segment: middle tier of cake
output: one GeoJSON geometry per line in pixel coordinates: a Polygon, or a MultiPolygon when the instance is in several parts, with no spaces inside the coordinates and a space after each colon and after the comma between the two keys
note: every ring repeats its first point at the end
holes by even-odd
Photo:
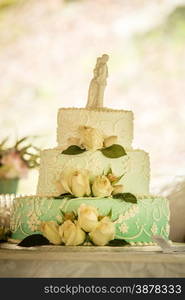
{"type": "Polygon", "coordinates": [[[69,170],[77,170],[82,169],[89,170],[90,176],[90,180],[94,180],[96,176],[104,174],[111,168],[112,171],[115,176],[119,176],[123,175],[118,184],[122,184],[125,192],[136,194],[149,194],[150,170],[149,154],[142,150],[127,150],[127,155],[116,159],[112,158],[107,158],[99,151],[91,152],[93,151],[87,151],[83,153],[76,155],[70,155],[62,154],[62,149],[51,149],[45,150],[41,152],[41,159],[37,192],[38,195],[51,196],[58,196],[59,194],[57,187],[57,183],[61,175],[61,173],[68,169],[69,170]]]}

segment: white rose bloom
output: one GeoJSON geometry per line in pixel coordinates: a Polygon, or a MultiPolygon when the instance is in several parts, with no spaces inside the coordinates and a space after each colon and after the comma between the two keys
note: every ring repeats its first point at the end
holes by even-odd
{"type": "Polygon", "coordinates": [[[85,241],[86,235],[84,231],[82,230],[78,224],[79,223],[74,224],[71,220],[66,220],[59,228],[59,233],[62,239],[62,240],[65,244],[66,245],[76,246],[81,244],[85,241]]]}
{"type": "Polygon", "coordinates": [[[97,176],[94,181],[92,187],[92,191],[94,196],[97,197],[105,197],[110,196],[113,190],[113,188],[109,180],[106,176],[102,175],[104,176],[97,176]]]}
{"type": "Polygon", "coordinates": [[[71,181],[71,186],[72,194],[76,196],[77,197],[82,197],[86,195],[89,196],[91,192],[90,188],[89,179],[87,176],[87,173],[80,171],[76,171],[72,174],[71,181]]]}
{"type": "Polygon", "coordinates": [[[100,149],[104,146],[103,145],[104,138],[100,130],[91,127],[85,126],[81,126],[79,127],[80,139],[81,143],[86,150],[97,151],[95,150],[100,149]]]}
{"type": "Polygon", "coordinates": [[[87,232],[89,232],[91,231],[97,226],[98,222],[98,212],[96,208],[95,207],[84,204],[81,204],[81,205],[78,210],[78,223],[81,228],[87,232]]]}
{"type": "Polygon", "coordinates": [[[91,232],[90,233],[89,235],[93,243],[98,246],[102,246],[106,245],[109,241],[113,240],[115,235],[115,227],[113,223],[112,223],[108,217],[104,217],[98,224],[95,229],[91,232]]]}
{"type": "Polygon", "coordinates": [[[56,186],[57,187],[59,192],[60,192],[60,194],[68,193],[72,194],[71,185],[71,180],[72,172],[70,170],[66,170],[62,172],[56,186]]]}
{"type": "Polygon", "coordinates": [[[62,243],[62,240],[59,234],[59,225],[54,221],[49,221],[45,222],[42,222],[40,226],[40,230],[45,237],[53,244],[58,245],[62,243]]]}
{"type": "Polygon", "coordinates": [[[66,171],[61,174],[60,178],[56,184],[57,189],[60,194],[69,193],[77,197],[89,196],[91,193],[89,178],[89,171],[87,170],[82,170],[71,170],[66,171]]]}

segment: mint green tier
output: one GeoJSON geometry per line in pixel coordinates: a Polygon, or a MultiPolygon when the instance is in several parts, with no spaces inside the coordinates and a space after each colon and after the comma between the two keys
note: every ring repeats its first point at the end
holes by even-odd
{"type": "Polygon", "coordinates": [[[66,212],[77,211],[78,207],[83,203],[94,206],[98,209],[100,215],[103,216],[108,215],[112,209],[112,219],[115,223],[116,234],[115,239],[123,239],[132,245],[137,244],[141,244],[148,245],[152,244],[152,235],[158,234],[167,239],[169,235],[169,204],[167,199],[156,196],[147,195],[137,197],[137,204],[128,203],[120,199],[106,198],[78,198],[67,200],[69,199],[57,199],[49,197],[27,196],[28,197],[16,198],[14,201],[11,219],[11,223],[12,239],[21,240],[27,236],[35,233],[39,233],[39,226],[42,221],[54,220],[61,224],[62,218],[60,211],[66,212]]]}

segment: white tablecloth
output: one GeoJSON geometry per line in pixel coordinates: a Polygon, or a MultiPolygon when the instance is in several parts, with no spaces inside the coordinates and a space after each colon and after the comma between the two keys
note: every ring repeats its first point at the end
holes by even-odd
{"type": "Polygon", "coordinates": [[[185,277],[185,252],[166,254],[162,253],[159,247],[155,246],[135,247],[78,247],[47,246],[35,247],[27,249],[7,244],[0,244],[0,277],[41,277],[58,278],[83,277],[136,277],[140,278],[141,277],[185,277]]]}

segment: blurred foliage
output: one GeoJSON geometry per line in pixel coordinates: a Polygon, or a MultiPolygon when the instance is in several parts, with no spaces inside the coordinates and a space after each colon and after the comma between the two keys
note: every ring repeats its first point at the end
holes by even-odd
{"type": "Polygon", "coordinates": [[[143,34],[141,34],[135,35],[135,38],[143,44],[143,40],[145,40],[149,39],[154,42],[160,41],[159,42],[165,41],[164,42],[165,44],[169,42],[175,45],[179,44],[177,43],[183,44],[185,39],[185,6],[179,6],[167,17],[164,23],[147,32],[143,34]]]}
{"type": "Polygon", "coordinates": [[[133,42],[135,46],[136,51],[135,55],[139,58],[146,57],[146,59],[150,57],[149,65],[151,69],[147,68],[148,75],[152,74],[156,72],[160,77],[168,77],[181,80],[184,75],[185,77],[185,69],[183,68],[183,64],[179,64],[179,58],[184,56],[185,36],[185,6],[179,6],[165,19],[163,23],[148,31],[144,33],[137,34],[133,36],[133,42]],[[157,63],[160,62],[163,56],[162,64],[157,63]]]}
{"type": "Polygon", "coordinates": [[[178,42],[183,43],[185,39],[185,6],[179,6],[181,7],[177,7],[168,18],[166,23],[165,30],[166,34],[167,34],[173,38],[174,42],[178,42]]]}
{"type": "MultiPolygon", "coordinates": [[[[34,137],[24,137],[20,139],[17,139],[17,140],[13,146],[9,147],[7,146],[8,138],[7,136],[1,143],[0,141],[0,161],[4,155],[6,155],[10,153],[17,153],[22,161],[24,161],[28,168],[35,168],[39,166],[40,150],[40,149],[29,142],[30,138],[32,138],[33,140],[34,137]]],[[[1,161],[0,162],[0,168],[1,166],[1,161]]]]}
{"type": "Polygon", "coordinates": [[[22,3],[26,1],[24,0],[0,0],[0,11],[1,11],[12,6],[14,6],[18,4],[22,4],[22,3]]]}

